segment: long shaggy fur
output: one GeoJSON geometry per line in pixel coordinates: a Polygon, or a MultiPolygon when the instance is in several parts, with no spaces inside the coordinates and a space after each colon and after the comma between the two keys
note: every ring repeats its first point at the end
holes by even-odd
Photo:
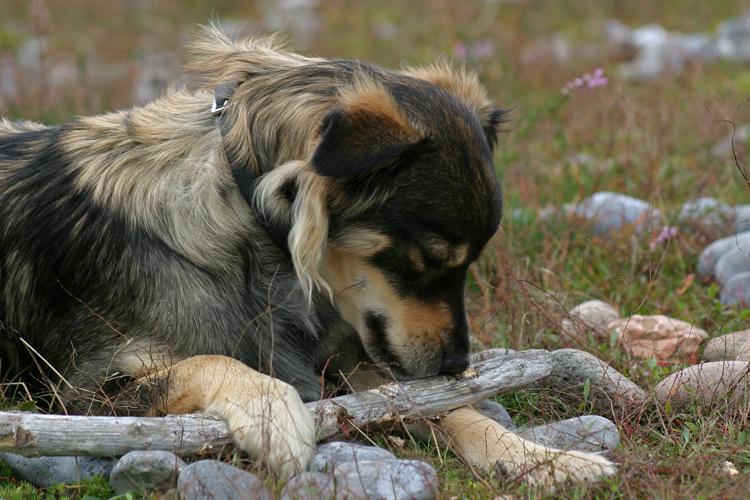
{"type": "MultiPolygon", "coordinates": [[[[130,411],[135,403],[149,402],[152,413],[203,411],[227,419],[239,443],[287,477],[307,466],[314,442],[313,423],[301,402],[317,399],[362,363],[375,366],[380,378],[360,377],[365,386],[388,377],[407,378],[462,372],[468,365],[469,345],[463,291],[466,271],[498,228],[501,211],[500,187],[491,159],[503,113],[490,101],[475,74],[445,66],[388,71],[360,62],[307,58],[285,50],[272,38],[232,41],[211,28],[189,49],[188,68],[205,83],[197,90],[176,90],[146,105],[52,127],[26,122],[0,121],[0,345],[3,371],[30,366],[27,344],[63,377],[47,374],[79,410],[94,413],[130,411]],[[225,110],[211,113],[217,88],[231,88],[225,110]]],[[[488,444],[460,436],[456,448],[480,455],[488,444]]],[[[449,427],[445,436],[464,435],[449,427]]]]}

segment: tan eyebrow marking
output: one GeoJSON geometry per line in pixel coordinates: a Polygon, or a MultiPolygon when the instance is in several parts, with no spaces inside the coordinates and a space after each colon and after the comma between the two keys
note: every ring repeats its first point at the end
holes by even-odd
{"type": "Polygon", "coordinates": [[[464,263],[468,255],[469,247],[469,243],[464,243],[457,245],[453,245],[440,238],[433,237],[428,240],[424,246],[425,251],[428,253],[429,257],[439,262],[446,267],[456,267],[464,263]]]}
{"type": "Polygon", "coordinates": [[[419,248],[415,247],[411,247],[409,251],[409,258],[415,269],[420,272],[424,271],[426,267],[424,260],[422,256],[422,253],[419,248]]]}

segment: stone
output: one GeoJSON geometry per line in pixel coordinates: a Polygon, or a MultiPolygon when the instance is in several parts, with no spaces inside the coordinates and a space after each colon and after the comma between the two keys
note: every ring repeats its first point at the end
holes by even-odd
{"type": "Polygon", "coordinates": [[[592,222],[591,231],[595,234],[601,236],[607,236],[611,233],[621,231],[627,226],[634,226],[635,231],[649,230],[661,220],[661,213],[645,201],[618,193],[610,192],[598,192],[583,200],[572,208],[572,214],[592,222]]]}
{"type": "Polygon", "coordinates": [[[111,458],[93,457],[57,456],[35,457],[26,457],[15,454],[2,452],[0,456],[0,461],[9,467],[15,475],[37,486],[48,487],[58,484],[77,484],[79,480],[92,478],[97,476],[108,477],[117,460],[111,458]]]}
{"type": "Polygon", "coordinates": [[[281,500],[333,500],[336,496],[336,485],[332,474],[326,474],[318,472],[306,472],[298,475],[287,482],[282,491],[280,496],[281,500]]]}
{"type": "Polygon", "coordinates": [[[748,231],[750,231],[750,204],[737,205],[739,206],[734,207],[734,222],[732,228],[732,233],[738,233],[748,231]]]}
{"type": "Polygon", "coordinates": [[[703,350],[701,358],[704,362],[709,362],[731,360],[737,360],[744,346],[750,339],[750,330],[743,330],[716,337],[707,342],[703,350]]]}
{"type": "Polygon", "coordinates": [[[395,461],[399,459],[387,450],[378,447],[365,445],[354,442],[335,441],[329,443],[321,444],[316,447],[316,451],[313,460],[312,470],[318,472],[333,472],[341,464],[346,463],[364,461],[395,461]]]}
{"type": "Polygon", "coordinates": [[[513,430],[517,427],[504,406],[497,402],[486,399],[487,400],[481,400],[475,403],[474,407],[486,417],[490,418],[509,430],[513,430]]]}
{"type": "Polygon", "coordinates": [[[177,479],[181,471],[187,464],[178,456],[168,451],[156,450],[147,450],[143,451],[133,451],[126,454],[119,460],[110,473],[110,484],[117,494],[124,494],[130,491],[139,490],[144,491],[149,490],[164,491],[177,486],[177,479]]]}
{"type": "Polygon", "coordinates": [[[260,479],[254,475],[225,463],[214,460],[200,460],[183,468],[178,479],[178,491],[182,500],[216,500],[221,499],[244,500],[272,500],[272,495],[260,479]]]}
{"type": "Polygon", "coordinates": [[[650,398],[646,392],[615,369],[589,353],[575,349],[561,349],[551,353],[553,366],[551,374],[546,379],[550,387],[558,393],[561,399],[576,407],[585,402],[593,407],[595,413],[610,418],[616,419],[627,415],[641,407],[650,398]],[[588,398],[584,398],[585,388],[588,383],[589,390],[588,398]]]}
{"type": "Polygon", "coordinates": [[[727,58],[750,62],[750,13],[746,12],[738,17],[728,19],[717,25],[716,32],[716,43],[721,49],[720,55],[727,58]]]}
{"type": "Polygon", "coordinates": [[[438,493],[438,479],[435,470],[427,463],[416,460],[379,461],[362,461],[345,463],[338,466],[333,474],[336,485],[336,498],[350,500],[430,500],[436,498],[438,493]]]}
{"type": "Polygon", "coordinates": [[[734,209],[729,205],[711,197],[704,197],[685,202],[682,206],[677,216],[677,220],[682,223],[693,222],[698,222],[724,232],[728,230],[734,218],[734,209]]]}
{"type": "Polygon", "coordinates": [[[488,360],[500,356],[510,354],[517,352],[513,349],[507,348],[492,348],[479,351],[475,352],[470,355],[471,363],[475,363],[488,360]]]}
{"type": "Polygon", "coordinates": [[[521,225],[529,225],[533,223],[537,215],[534,212],[527,209],[517,208],[512,211],[510,219],[516,224],[521,225]]]}
{"type": "Polygon", "coordinates": [[[744,345],[739,348],[736,358],[737,361],[750,362],[750,339],[744,345]]]}
{"type": "Polygon", "coordinates": [[[750,272],[750,247],[746,246],[742,248],[732,248],[725,253],[717,260],[714,273],[714,279],[720,285],[725,286],[729,279],[739,274],[743,273],[750,272]]]}
{"type": "Polygon", "coordinates": [[[738,304],[742,307],[747,308],[750,304],[750,272],[737,274],[728,279],[721,291],[719,297],[719,301],[726,306],[731,306],[738,304]]]}
{"type": "Polygon", "coordinates": [[[725,282],[720,294],[720,302],[725,306],[731,306],[737,304],[744,308],[750,307],[750,272],[742,272],[731,277],[725,282]]]}
{"type": "Polygon", "coordinates": [[[620,317],[615,308],[605,302],[598,300],[589,300],[576,306],[569,311],[569,318],[565,318],[561,323],[562,336],[582,343],[588,342],[589,335],[593,335],[595,340],[601,342],[608,342],[610,333],[607,329],[608,324],[620,317]]]}
{"type": "Polygon", "coordinates": [[[723,255],[732,250],[750,250],[750,231],[746,231],[719,239],[713,242],[704,249],[701,253],[698,260],[697,269],[698,276],[702,279],[714,279],[715,273],[715,269],[717,262],[723,255]]]}
{"type": "Polygon", "coordinates": [[[517,429],[515,433],[521,437],[546,446],[565,450],[570,449],[587,452],[614,452],[619,445],[620,438],[617,426],[606,418],[596,415],[586,415],[565,420],[546,424],[530,428],[517,429]]]}
{"type": "Polygon", "coordinates": [[[687,368],[669,376],[656,385],[655,390],[658,401],[665,404],[668,400],[672,405],[693,405],[697,403],[708,405],[728,405],[741,409],[747,408],[748,400],[748,385],[749,379],[748,363],[743,361],[723,361],[704,363],[687,368]]]}
{"type": "Polygon", "coordinates": [[[619,343],[631,357],[642,359],[654,356],[660,360],[679,358],[690,359],[697,355],[700,345],[708,339],[708,333],[689,322],[661,315],[652,315],[648,316],[633,315],[629,317],[616,320],[608,325],[608,329],[617,333],[619,343]]]}

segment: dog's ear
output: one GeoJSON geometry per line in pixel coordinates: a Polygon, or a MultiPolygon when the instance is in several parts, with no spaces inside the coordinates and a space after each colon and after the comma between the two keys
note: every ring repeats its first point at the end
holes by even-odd
{"type": "Polygon", "coordinates": [[[486,89],[481,83],[476,73],[463,67],[457,68],[445,63],[439,63],[431,67],[407,67],[401,72],[405,75],[430,82],[441,87],[468,105],[477,115],[481,123],[491,150],[494,152],[498,141],[498,135],[502,130],[501,124],[508,122],[508,114],[510,110],[500,110],[489,97],[486,89]]]}
{"type": "Polygon", "coordinates": [[[418,154],[421,145],[425,142],[418,126],[414,125],[396,104],[390,94],[381,87],[372,85],[368,88],[358,89],[342,97],[343,107],[330,110],[323,120],[321,127],[320,139],[312,157],[311,164],[317,173],[326,177],[341,179],[371,172],[378,168],[397,164],[410,155],[418,154]]]}

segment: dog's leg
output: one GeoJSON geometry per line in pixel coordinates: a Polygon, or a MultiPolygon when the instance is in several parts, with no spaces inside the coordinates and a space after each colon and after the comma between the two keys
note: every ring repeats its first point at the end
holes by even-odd
{"type": "Polygon", "coordinates": [[[253,457],[261,460],[282,477],[287,478],[306,469],[313,456],[315,440],[314,418],[304,405],[295,389],[288,384],[253,370],[237,360],[225,356],[205,355],[190,358],[139,380],[140,385],[156,385],[160,395],[154,409],[155,413],[183,414],[199,411],[207,415],[222,418],[227,422],[236,442],[253,457]]]}
{"type": "Polygon", "coordinates": [[[521,476],[529,484],[550,486],[557,482],[594,480],[613,475],[615,471],[614,464],[599,455],[574,451],[564,451],[545,447],[523,439],[470,406],[466,406],[452,411],[446,416],[442,418],[440,423],[442,439],[447,445],[473,466],[489,471],[496,467],[513,476],[521,476]]]}

